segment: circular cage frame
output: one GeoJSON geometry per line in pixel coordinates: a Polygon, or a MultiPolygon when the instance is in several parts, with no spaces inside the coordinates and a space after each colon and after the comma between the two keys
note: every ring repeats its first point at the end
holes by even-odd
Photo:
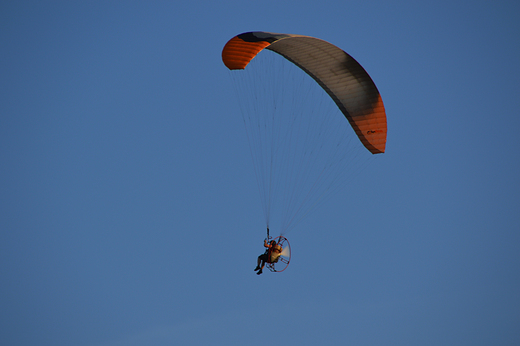
{"type": "MultiPolygon", "coordinates": [[[[291,249],[290,244],[287,239],[283,236],[279,236],[273,239],[276,243],[282,247],[282,253],[288,248],[289,256],[280,256],[276,262],[270,263],[272,262],[267,262],[266,265],[269,270],[273,272],[283,272],[288,266],[290,262],[291,258],[291,249]]],[[[271,257],[271,253],[272,249],[270,248],[268,252],[268,259],[272,258],[271,257]]]]}

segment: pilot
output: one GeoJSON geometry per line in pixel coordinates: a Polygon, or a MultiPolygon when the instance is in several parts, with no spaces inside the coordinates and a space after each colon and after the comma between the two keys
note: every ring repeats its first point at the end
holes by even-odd
{"type": "Polygon", "coordinates": [[[282,247],[273,240],[268,243],[266,238],[264,241],[264,247],[266,247],[266,251],[262,255],[258,256],[256,268],[253,270],[257,271],[257,275],[262,274],[262,271],[266,262],[269,263],[276,263],[278,260],[282,252],[282,247]]]}

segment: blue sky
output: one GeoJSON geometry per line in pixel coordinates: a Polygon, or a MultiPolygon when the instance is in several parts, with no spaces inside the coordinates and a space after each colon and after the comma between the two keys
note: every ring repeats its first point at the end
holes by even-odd
{"type": "Polygon", "coordinates": [[[427,2],[405,1],[323,1],[304,4],[300,1],[266,1],[259,5],[239,1],[75,2],[4,1],[0,6],[0,204],[0,340],[7,345],[79,345],[83,346],[240,344],[263,345],[272,335],[280,344],[405,345],[516,345],[520,343],[520,192],[519,121],[520,97],[520,5],[512,1],[451,1],[427,2]],[[254,275],[256,256],[262,252],[265,224],[244,130],[228,71],[220,60],[221,48],[235,34],[255,30],[299,34],[322,38],[344,49],[361,63],[375,81],[385,104],[389,128],[386,154],[378,156],[355,182],[332,197],[289,234],[294,257],[286,272],[254,275]]]}

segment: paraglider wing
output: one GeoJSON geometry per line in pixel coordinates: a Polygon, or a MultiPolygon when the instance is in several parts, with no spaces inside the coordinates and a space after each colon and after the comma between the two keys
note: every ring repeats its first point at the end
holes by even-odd
{"type": "Polygon", "coordinates": [[[363,145],[373,154],[385,152],[387,129],[386,115],[381,97],[374,83],[368,74],[358,62],[348,54],[334,45],[323,40],[307,36],[261,32],[250,32],[238,35],[231,39],[225,46],[222,52],[223,63],[231,70],[245,69],[249,62],[263,49],[268,49],[281,55],[298,66],[314,79],[328,94],[348,120],[363,145]]]}

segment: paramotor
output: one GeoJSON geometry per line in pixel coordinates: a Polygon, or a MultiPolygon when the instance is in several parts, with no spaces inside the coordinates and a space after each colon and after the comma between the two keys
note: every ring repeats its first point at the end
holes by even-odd
{"type": "Polygon", "coordinates": [[[290,245],[287,239],[283,236],[277,236],[274,240],[278,246],[282,247],[281,253],[274,256],[272,255],[273,248],[269,248],[268,257],[270,259],[266,264],[270,271],[275,272],[281,272],[285,270],[290,263],[291,255],[291,250],[290,245]]]}

